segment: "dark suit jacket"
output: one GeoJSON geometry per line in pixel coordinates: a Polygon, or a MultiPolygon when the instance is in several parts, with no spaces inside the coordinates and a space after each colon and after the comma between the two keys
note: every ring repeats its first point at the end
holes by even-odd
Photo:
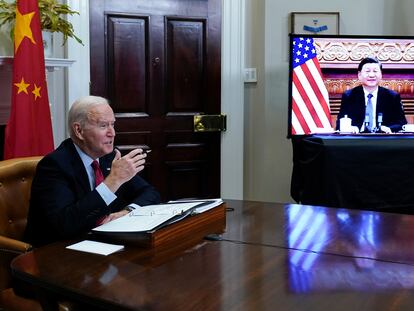
{"type": "MultiPolygon", "coordinates": [[[[155,204],[160,202],[159,193],[143,179],[137,175],[120,187],[116,194],[118,198],[108,206],[96,190],[91,191],[87,174],[82,161],[73,144],[72,139],[67,139],[54,151],[43,158],[38,164],[32,185],[30,205],[26,230],[24,239],[33,245],[38,246],[62,239],[72,238],[87,232],[96,226],[97,221],[104,216],[120,210],[132,202],[141,205],[155,204]]],[[[100,158],[101,169],[105,177],[108,175],[115,152],[100,158]]]]}
{"type": "MultiPolygon", "coordinates": [[[[400,96],[398,93],[383,87],[379,87],[378,94],[376,112],[376,116],[378,119],[378,113],[383,113],[383,123],[381,124],[390,128],[394,132],[401,130],[402,126],[407,123],[403,109],[400,96]]],[[[362,86],[358,86],[343,93],[341,103],[340,111],[337,119],[336,128],[339,129],[339,120],[346,115],[352,119],[352,125],[357,126],[360,130],[365,118],[365,101],[363,88],[362,86]]]]}

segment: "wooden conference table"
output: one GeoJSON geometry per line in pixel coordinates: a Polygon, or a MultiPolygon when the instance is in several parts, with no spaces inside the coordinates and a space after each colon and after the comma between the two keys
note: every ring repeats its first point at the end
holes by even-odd
{"type": "Polygon", "coordinates": [[[414,310],[414,216],[410,215],[330,208],[291,204],[267,203],[227,200],[228,207],[235,210],[227,211],[227,228],[220,241],[203,240],[195,244],[184,241],[151,250],[128,246],[122,251],[108,256],[102,256],[65,249],[73,241],[56,243],[17,257],[12,263],[12,271],[17,280],[37,287],[43,298],[47,297],[51,307],[55,307],[54,299],[65,299],[83,304],[87,310],[300,310],[414,310]]]}

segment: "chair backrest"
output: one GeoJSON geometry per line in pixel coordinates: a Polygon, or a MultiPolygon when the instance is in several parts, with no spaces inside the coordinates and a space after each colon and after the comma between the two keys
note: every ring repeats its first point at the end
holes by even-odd
{"type": "Polygon", "coordinates": [[[30,157],[18,158],[2,161],[0,161],[0,235],[14,239],[21,240],[26,226],[29,204],[31,186],[36,167],[42,156],[37,156],[35,157],[30,157]]]}
{"type": "Polygon", "coordinates": [[[35,173],[36,167],[42,156],[11,159],[10,160],[0,161],[0,309],[13,310],[41,310],[41,306],[36,302],[16,296],[11,288],[12,282],[10,267],[10,263],[13,258],[20,253],[28,250],[31,245],[21,242],[27,221],[28,212],[32,181],[35,173]]]}

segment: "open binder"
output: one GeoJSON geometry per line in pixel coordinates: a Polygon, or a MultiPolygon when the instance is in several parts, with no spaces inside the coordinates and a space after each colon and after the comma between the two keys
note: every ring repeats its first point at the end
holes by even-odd
{"type": "Polygon", "coordinates": [[[145,247],[153,247],[171,240],[186,236],[191,232],[197,232],[200,238],[209,233],[220,233],[224,231],[225,225],[225,205],[222,199],[213,199],[211,200],[197,200],[173,201],[163,204],[138,207],[126,215],[110,222],[93,229],[91,233],[94,239],[110,242],[134,244],[145,247]]]}

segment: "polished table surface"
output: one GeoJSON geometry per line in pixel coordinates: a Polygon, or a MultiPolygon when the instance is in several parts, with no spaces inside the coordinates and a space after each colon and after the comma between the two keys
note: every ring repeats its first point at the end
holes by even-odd
{"type": "Polygon", "coordinates": [[[303,204],[319,205],[335,207],[414,213],[414,151],[414,136],[407,134],[382,135],[377,133],[360,135],[316,135],[292,138],[293,154],[293,170],[291,184],[291,195],[294,200],[303,204]]]}
{"type": "Polygon", "coordinates": [[[65,249],[66,245],[75,241],[52,244],[16,258],[11,265],[15,279],[40,287],[50,297],[67,299],[87,305],[89,309],[126,310],[272,310],[276,308],[283,310],[414,310],[414,304],[414,233],[414,216],[409,215],[319,207],[302,205],[227,200],[228,206],[226,231],[219,241],[202,240],[197,243],[186,241],[150,250],[127,246],[123,251],[107,256],[102,256],[65,249]]]}

